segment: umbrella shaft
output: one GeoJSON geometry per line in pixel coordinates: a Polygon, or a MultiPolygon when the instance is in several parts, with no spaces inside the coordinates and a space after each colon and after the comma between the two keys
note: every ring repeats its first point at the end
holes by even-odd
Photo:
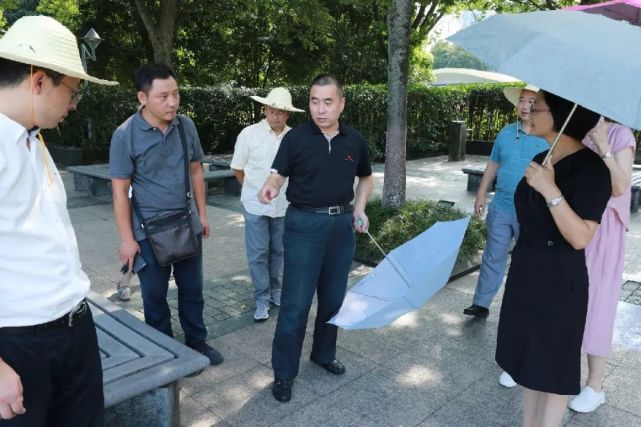
{"type": "Polygon", "coordinates": [[[371,234],[367,230],[366,232],[367,234],[372,241],[384,256],[390,263],[390,264],[394,269],[399,276],[408,287],[408,289],[412,287],[408,281],[395,264],[391,257],[388,256],[381,247],[371,234]]]}
{"type": "Polygon", "coordinates": [[[561,135],[565,130],[566,127],[573,115],[577,107],[578,106],[575,102],[573,107],[557,135],[550,148],[542,163],[544,167],[550,159],[553,151],[555,148],[561,135]]]}

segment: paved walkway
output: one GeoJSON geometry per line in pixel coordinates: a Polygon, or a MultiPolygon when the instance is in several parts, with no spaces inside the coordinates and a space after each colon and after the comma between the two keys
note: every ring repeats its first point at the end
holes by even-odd
{"type": "MultiPolygon", "coordinates": [[[[373,330],[339,332],[338,355],[347,367],[347,374],[335,378],[307,360],[313,328],[314,308],[310,317],[300,373],[295,383],[292,402],[280,404],[271,397],[272,372],[270,365],[271,345],[277,312],[266,322],[255,324],[252,318],[254,308],[244,252],[243,223],[238,198],[218,194],[209,198],[209,220],[213,227],[212,237],[204,242],[205,317],[212,345],[224,352],[225,362],[181,383],[181,405],[183,426],[235,425],[365,425],[442,426],[518,425],[520,418],[520,393],[515,389],[504,389],[496,382],[500,371],[493,360],[501,294],[497,296],[489,317],[483,320],[469,319],[460,313],[470,303],[477,277],[474,273],[452,282],[421,309],[400,319],[389,327],[373,330]]],[[[73,191],[71,177],[63,173],[68,188],[70,213],[78,238],[83,265],[92,280],[92,288],[142,319],[140,292],[136,289],[130,302],[122,303],[115,298],[115,284],[118,279],[118,237],[113,218],[113,207],[110,200],[93,198],[73,191]]],[[[567,411],[565,425],[641,425],[641,352],[630,348],[641,341],[638,327],[624,344],[617,344],[608,366],[606,406],[586,416],[567,411]]],[[[442,157],[408,162],[407,198],[446,199],[470,211],[475,196],[465,192],[466,176],[459,171],[463,167],[482,167],[486,158],[470,155],[465,162],[449,163],[442,157]]],[[[621,299],[630,304],[641,304],[641,265],[637,261],[641,252],[641,214],[634,214],[628,241],[625,283],[621,299]]],[[[370,269],[355,263],[350,279],[353,284],[370,269]]],[[[382,186],[382,165],[375,165],[376,194],[380,194],[382,186]]],[[[173,314],[177,319],[176,290],[172,287],[169,298],[173,314]]],[[[175,321],[175,334],[181,338],[180,326],[175,321]]]]}

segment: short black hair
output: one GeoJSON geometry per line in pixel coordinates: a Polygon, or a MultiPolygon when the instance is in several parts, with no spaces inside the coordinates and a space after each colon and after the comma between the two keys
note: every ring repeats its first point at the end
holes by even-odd
{"type": "Polygon", "coordinates": [[[157,79],[166,79],[172,77],[178,84],[178,79],[174,70],[166,64],[157,63],[155,64],[144,64],[137,68],[134,73],[134,82],[137,93],[141,91],[147,94],[151,88],[154,80],[157,79]]]}
{"type": "MultiPolygon", "coordinates": [[[[583,140],[589,131],[597,125],[600,115],[579,105],[562,133],[579,141],[583,140]]],[[[574,102],[565,99],[544,90],[540,90],[543,96],[552,116],[555,130],[559,131],[573,108],[574,102]]]]}
{"type": "Polygon", "coordinates": [[[336,85],[338,94],[341,98],[345,96],[342,84],[337,77],[331,74],[320,74],[314,78],[310,86],[310,91],[312,86],[321,86],[336,85]]]}
{"type": "MultiPolygon", "coordinates": [[[[31,65],[18,62],[3,58],[0,58],[0,87],[10,87],[19,85],[22,81],[30,75],[32,69],[31,65]]],[[[42,71],[52,79],[54,86],[58,86],[65,76],[63,74],[38,66],[33,66],[33,71],[42,71]]]]}

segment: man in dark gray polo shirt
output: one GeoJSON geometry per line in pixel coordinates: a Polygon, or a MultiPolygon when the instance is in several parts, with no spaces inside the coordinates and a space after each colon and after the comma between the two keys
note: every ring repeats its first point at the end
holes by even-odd
{"type": "Polygon", "coordinates": [[[327,323],[339,310],[344,299],[348,275],[355,247],[354,230],[366,233],[369,223],[364,209],[373,187],[373,180],[367,143],[357,131],[339,121],[345,102],[342,86],[334,76],[322,75],[315,78],[310,88],[309,105],[312,120],[300,124],[285,135],[274,160],[271,174],[258,195],[261,202],[270,203],[279,193],[287,177],[289,182],[286,194],[290,204],[285,216],[283,285],[281,303],[272,350],[272,364],[275,376],[273,397],[282,402],[290,401],[293,380],[297,375],[308,315],[314,294],[318,295],[318,306],[310,359],[332,374],[341,376],[346,369],[336,358],[337,327],[327,323]],[[353,188],[356,176],[358,180],[355,195],[353,188]]]}
{"type": "Polygon", "coordinates": [[[166,300],[169,278],[172,267],[178,290],[179,319],[185,335],[185,344],[208,357],[213,366],[223,362],[222,355],[205,343],[207,332],[203,320],[202,238],[208,238],[210,230],[206,210],[205,186],[201,164],[203,153],[194,123],[185,116],[176,117],[180,99],[176,74],[167,66],[160,63],[140,66],[135,73],[135,86],[141,107],[139,111],[127,119],[113,134],[110,150],[110,172],[112,179],[115,215],[121,241],[119,258],[132,269],[136,256],[141,256],[147,265],[138,272],[140,278],[146,324],[172,337],[170,310],[166,300]],[[128,197],[130,185],[144,221],[186,207],[184,157],[178,126],[184,126],[189,166],[189,174],[193,196],[190,200],[194,230],[198,235],[200,250],[196,256],[165,266],[158,263],[128,197]]]}

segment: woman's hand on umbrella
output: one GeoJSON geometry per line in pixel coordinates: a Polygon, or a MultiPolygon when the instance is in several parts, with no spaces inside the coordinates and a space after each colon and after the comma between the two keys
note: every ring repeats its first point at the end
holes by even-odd
{"type": "Polygon", "coordinates": [[[525,177],[529,185],[545,197],[556,197],[560,191],[556,185],[555,180],[555,172],[551,162],[547,162],[546,167],[532,161],[525,172],[525,177]]]}
{"type": "Polygon", "coordinates": [[[610,151],[610,147],[609,143],[608,132],[611,124],[604,120],[602,120],[592,129],[588,132],[588,136],[593,143],[596,147],[600,155],[603,156],[606,152],[610,151]]]}

